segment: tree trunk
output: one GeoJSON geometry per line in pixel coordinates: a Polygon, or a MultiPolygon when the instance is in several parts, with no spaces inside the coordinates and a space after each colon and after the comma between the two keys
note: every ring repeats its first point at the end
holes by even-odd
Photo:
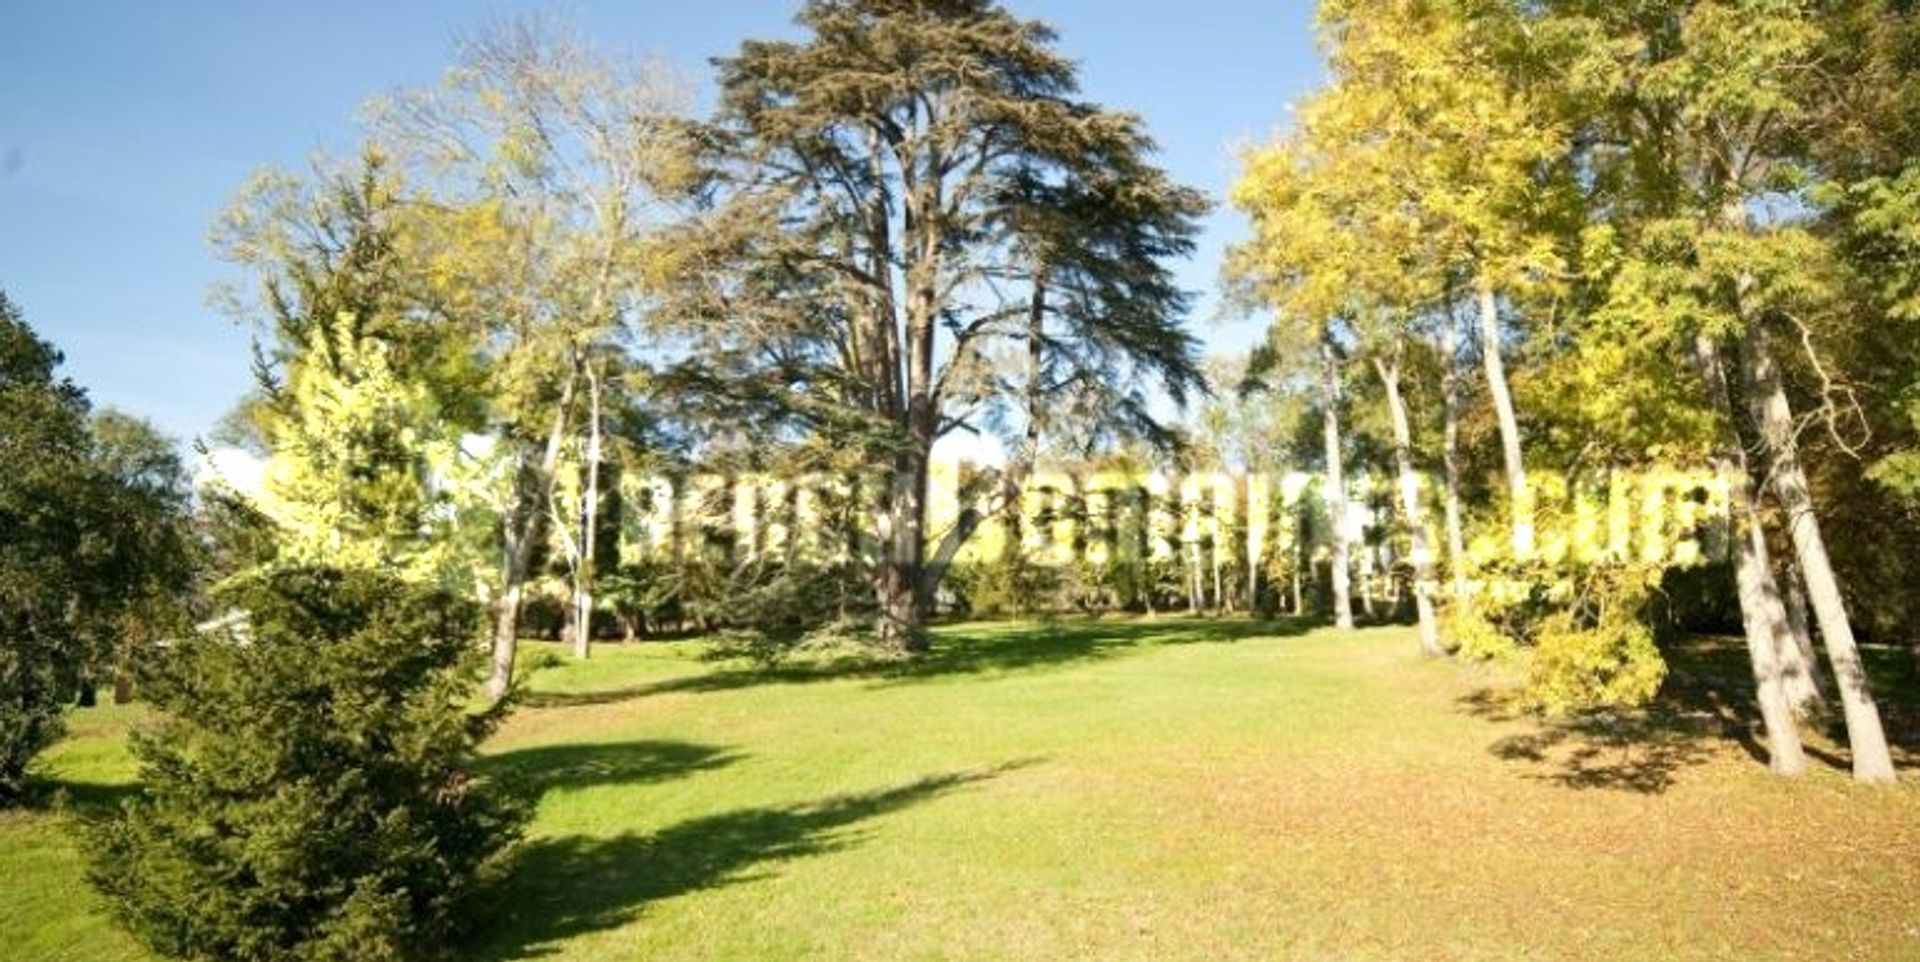
{"type": "Polygon", "coordinates": [[[1894,768],[1875,700],[1854,638],[1794,440],[1793,416],[1764,329],[1750,324],[1747,348],[1743,353],[1753,415],[1766,442],[1772,486],[1783,507],[1797,562],[1835,674],[1848,732],[1854,777],[1859,781],[1881,783],[1894,781],[1894,768]]]}
{"type": "Polygon", "coordinates": [[[592,618],[596,574],[595,569],[596,538],[599,515],[599,488],[603,440],[601,417],[601,397],[598,373],[590,362],[584,369],[588,387],[588,442],[585,460],[585,488],[581,521],[581,553],[575,568],[573,608],[575,629],[572,651],[577,658],[585,659],[591,656],[592,618]]]}
{"type": "Polygon", "coordinates": [[[1484,369],[1500,432],[1512,514],[1511,523],[1511,547],[1517,561],[1531,557],[1535,542],[1531,498],[1524,465],[1520,435],[1502,356],[1498,310],[1496,295],[1490,283],[1483,282],[1478,289],[1478,297],[1484,369]]]}
{"type": "Polygon", "coordinates": [[[1410,425],[1400,387],[1400,374],[1397,357],[1392,364],[1377,358],[1374,363],[1384,385],[1392,422],[1402,521],[1408,530],[1411,544],[1411,559],[1414,575],[1413,594],[1418,618],[1420,649],[1423,654],[1434,657],[1444,656],[1446,652],[1440,641],[1438,625],[1430,590],[1435,581],[1432,557],[1419,496],[1419,481],[1412,458],[1410,425]]]}
{"type": "Polygon", "coordinates": [[[1326,488],[1325,497],[1330,517],[1331,545],[1330,572],[1336,628],[1347,629],[1353,628],[1353,621],[1349,572],[1349,550],[1347,528],[1347,513],[1338,407],[1341,399],[1338,358],[1331,342],[1323,338],[1321,345],[1322,367],[1323,432],[1326,488]]]}
{"type": "Polygon", "coordinates": [[[1458,602],[1466,597],[1466,554],[1461,514],[1458,451],[1460,402],[1457,364],[1457,321],[1449,308],[1441,340],[1444,410],[1444,430],[1443,455],[1445,480],[1444,505],[1449,569],[1454,600],[1458,602]]]}
{"type": "Polygon", "coordinates": [[[538,532],[541,513],[534,502],[543,487],[538,481],[536,469],[531,463],[523,463],[516,474],[514,502],[504,526],[502,589],[496,604],[495,623],[486,693],[489,698],[496,701],[506,696],[510,688],[517,646],[518,621],[533,544],[538,532]]]}
{"type": "Polygon", "coordinates": [[[575,388],[571,375],[565,384],[541,458],[537,466],[524,460],[516,474],[513,506],[509,511],[504,533],[502,592],[498,602],[486,694],[496,702],[510,691],[517,645],[518,621],[533,547],[541,531],[541,523],[546,513],[542,508],[541,499],[549,497],[575,388]]]}
{"type": "Polygon", "coordinates": [[[1694,336],[1694,357],[1706,386],[1709,404],[1724,422],[1715,461],[1716,470],[1728,484],[1733,517],[1737,588],[1743,623],[1769,748],[1769,768],[1781,775],[1798,775],[1805,770],[1806,760],[1784,678],[1797,662],[1776,583],[1772,576],[1764,534],[1757,514],[1752,481],[1744,450],[1731,420],[1732,408],[1724,367],[1716,344],[1705,334],[1694,336]]]}
{"type": "Polygon", "coordinates": [[[1776,573],[1776,582],[1782,586],[1784,606],[1790,633],[1800,660],[1809,667],[1803,683],[1796,684],[1789,694],[1797,709],[1803,712],[1821,711],[1826,707],[1825,688],[1810,627],[1810,615],[1802,578],[1797,564],[1789,557],[1782,561],[1781,571],[1776,573]]]}
{"type": "Polygon", "coordinates": [[[1202,594],[1198,538],[1187,542],[1183,555],[1190,615],[1198,615],[1202,607],[1202,594]]]}
{"type": "Polygon", "coordinates": [[[881,538],[882,558],[875,574],[876,595],[881,611],[879,632],[882,643],[905,654],[917,654],[928,650],[927,622],[938,586],[925,563],[924,530],[930,444],[911,443],[896,459],[894,476],[888,487],[887,529],[881,538]]]}
{"type": "Polygon", "coordinates": [[[1222,539],[1217,531],[1210,547],[1214,602],[1215,608],[1222,612],[1231,611],[1231,601],[1224,588],[1222,554],[1220,547],[1222,539]]]}

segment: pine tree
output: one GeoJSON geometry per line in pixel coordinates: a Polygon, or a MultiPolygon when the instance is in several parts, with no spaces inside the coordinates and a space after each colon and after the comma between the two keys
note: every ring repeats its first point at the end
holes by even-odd
{"type": "Polygon", "coordinates": [[[183,636],[144,664],[144,691],[160,719],[132,739],[143,791],[114,814],[88,825],[90,880],[118,919],[151,948],[169,957],[222,960],[376,962],[436,956],[470,919],[466,909],[521,824],[521,809],[471,770],[476,741],[487,725],[464,712],[475,690],[474,650],[482,622],[473,604],[372,571],[280,566],[246,575],[220,589],[219,601],[245,617],[226,628],[183,636]]]}

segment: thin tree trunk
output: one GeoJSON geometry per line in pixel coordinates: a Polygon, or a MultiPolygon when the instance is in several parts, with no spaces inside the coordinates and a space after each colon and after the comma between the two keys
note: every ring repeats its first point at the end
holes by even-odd
{"type": "Polygon", "coordinates": [[[1785,679],[1796,661],[1785,619],[1785,611],[1772,575],[1765,539],[1756,508],[1753,485],[1744,450],[1731,421],[1732,408],[1724,367],[1717,345],[1705,333],[1694,336],[1694,357],[1706,386],[1709,404],[1725,422],[1714,467],[1728,484],[1732,508],[1738,597],[1768,745],[1770,769],[1781,775],[1797,775],[1805,771],[1806,761],[1785,679]]]}
{"type": "Polygon", "coordinates": [[[1893,782],[1895,774],[1883,727],[1845,610],[1840,588],[1832,567],[1794,439],[1793,417],[1765,331],[1756,324],[1749,326],[1749,338],[1743,356],[1750,392],[1750,405],[1771,457],[1769,471],[1775,493],[1783,506],[1796,557],[1834,671],[1848,731],[1854,777],[1861,782],[1893,782]]]}
{"type": "Polygon", "coordinates": [[[1331,521],[1331,546],[1330,571],[1336,627],[1346,629],[1353,628],[1353,620],[1348,565],[1347,504],[1345,493],[1341,437],[1338,410],[1341,396],[1337,355],[1331,342],[1323,338],[1321,345],[1323,426],[1326,488],[1325,496],[1331,521]]]}
{"type": "Polygon", "coordinates": [[[503,565],[502,591],[497,610],[486,695],[497,702],[510,690],[517,645],[518,622],[533,546],[538,537],[544,512],[539,501],[550,494],[575,388],[575,379],[570,376],[566,381],[538,467],[523,463],[516,477],[513,507],[506,526],[503,565]]]}
{"type": "Polygon", "coordinates": [[[584,367],[588,388],[588,443],[585,461],[585,489],[581,522],[581,553],[575,568],[573,608],[575,627],[572,650],[577,658],[586,659],[591,654],[592,620],[596,573],[594,567],[599,509],[599,485],[603,443],[600,384],[598,374],[593,365],[589,363],[584,367]]]}
{"type": "Polygon", "coordinates": [[[1458,602],[1466,596],[1466,554],[1461,515],[1458,448],[1460,409],[1459,375],[1456,360],[1458,349],[1458,322],[1449,308],[1441,339],[1444,410],[1444,430],[1443,453],[1445,484],[1444,507],[1449,569],[1454,600],[1458,602]]]}
{"type": "Polygon", "coordinates": [[[1804,684],[1797,684],[1790,694],[1797,708],[1805,712],[1824,710],[1826,704],[1824,679],[1821,672],[1810,626],[1810,613],[1801,575],[1797,564],[1790,557],[1783,559],[1781,571],[1776,574],[1776,580],[1782,587],[1784,604],[1789,630],[1800,659],[1809,667],[1804,684]]]}
{"type": "Polygon", "coordinates": [[[1509,492],[1511,517],[1511,545],[1515,558],[1523,560],[1531,556],[1535,542],[1531,499],[1522,453],[1521,439],[1502,356],[1498,310],[1496,294],[1490,283],[1482,282],[1477,291],[1479,307],[1484,371],[1498,422],[1509,492]]]}
{"type": "Polygon", "coordinates": [[[1190,614],[1199,615],[1203,605],[1202,595],[1203,591],[1201,578],[1198,537],[1187,543],[1187,550],[1183,552],[1185,559],[1186,579],[1190,614]]]}
{"type": "Polygon", "coordinates": [[[505,696],[510,688],[517,646],[518,620],[523,601],[524,584],[541,513],[533,502],[543,487],[537,480],[536,470],[531,463],[522,465],[516,473],[514,504],[504,527],[502,590],[497,603],[486,693],[490,699],[497,701],[505,696]]]}
{"type": "Polygon", "coordinates": [[[1400,387],[1400,374],[1397,357],[1392,363],[1376,358],[1375,366],[1385,388],[1393,427],[1396,465],[1398,472],[1401,518],[1408,531],[1411,543],[1411,559],[1414,575],[1413,594],[1418,618],[1420,649],[1423,654],[1434,657],[1444,656],[1446,652],[1440,641],[1437,619],[1429,590],[1434,581],[1433,562],[1419,495],[1419,479],[1414,467],[1411,450],[1412,443],[1410,425],[1400,387]]]}
{"type": "Polygon", "coordinates": [[[1215,606],[1219,611],[1226,612],[1231,611],[1231,601],[1224,588],[1220,532],[1216,530],[1214,539],[1210,547],[1214,601],[1215,606]]]}
{"type": "Polygon", "coordinates": [[[1267,541],[1272,528],[1271,499],[1259,496],[1271,490],[1263,484],[1255,484],[1253,473],[1249,473],[1238,482],[1237,499],[1243,506],[1247,536],[1245,540],[1245,610],[1251,613],[1260,613],[1260,583],[1261,571],[1266,559],[1267,541]]]}

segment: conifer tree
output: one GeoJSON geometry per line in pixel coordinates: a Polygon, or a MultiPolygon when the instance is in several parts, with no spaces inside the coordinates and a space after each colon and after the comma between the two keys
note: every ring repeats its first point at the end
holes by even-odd
{"type": "Polygon", "coordinates": [[[673,241],[685,283],[676,306],[683,325],[698,341],[709,384],[746,383],[803,433],[828,432],[883,475],[878,546],[870,569],[885,642],[918,651],[943,565],[929,564],[926,522],[930,452],[937,438],[977,423],[995,405],[1020,406],[1019,382],[1039,387],[1049,403],[1077,395],[1112,398],[1119,419],[1144,416],[1147,390],[1161,385],[1177,396],[1199,384],[1192,340],[1179,323],[1187,298],[1170,281],[1163,260],[1189,250],[1203,198],[1170,182],[1148,159],[1154,147],[1135,117],[1077,100],[1073,65],[1053,49],[1053,32],[984,0],[814,0],[798,16],[806,36],[795,42],[750,42],[720,63],[720,115],[702,133],[706,213],[673,241]],[[1004,378],[994,358],[1008,344],[1037,348],[1038,361],[1017,364],[1024,377],[1004,378]]]}
{"type": "Polygon", "coordinates": [[[369,569],[282,566],[241,576],[219,589],[221,605],[244,616],[220,629],[187,634],[147,659],[143,688],[160,719],[131,743],[141,769],[142,793],[116,812],[88,825],[90,880],[116,917],[147,945],[165,956],[190,959],[390,962],[434,956],[472,922],[472,900],[517,832],[523,814],[516,803],[473,772],[474,747],[492,719],[467,715],[477,676],[474,655],[482,621],[473,603],[369,569]]]}

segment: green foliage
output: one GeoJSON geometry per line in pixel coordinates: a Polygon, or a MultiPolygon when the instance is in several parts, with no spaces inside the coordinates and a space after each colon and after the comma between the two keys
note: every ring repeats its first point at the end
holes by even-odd
{"type": "Polygon", "coordinates": [[[24,789],[27,762],[60,735],[62,709],[71,699],[92,652],[74,617],[91,573],[88,555],[102,548],[91,525],[99,520],[87,495],[95,490],[88,473],[87,403],[83,392],[69,381],[53,375],[62,355],[38,338],[0,292],[0,466],[0,621],[0,805],[12,803],[24,789]]]}
{"type": "Polygon", "coordinates": [[[1520,651],[1516,633],[1502,625],[1504,606],[1498,606],[1486,599],[1467,599],[1448,606],[1443,613],[1441,625],[1442,636],[1450,641],[1457,656],[1467,660],[1492,662],[1503,661],[1513,657],[1520,651]]]}
{"type": "Polygon", "coordinates": [[[24,789],[27,762],[60,734],[62,709],[78,696],[86,698],[117,647],[156,636],[182,623],[194,562],[187,532],[186,473],[172,445],[142,421],[109,411],[92,418],[83,390],[55,375],[61,354],[34,334],[0,293],[0,466],[0,624],[0,805],[12,802],[24,789]]]}
{"type": "Polygon", "coordinates": [[[1534,632],[1534,654],[1528,667],[1527,694],[1533,702],[1550,715],[1599,708],[1632,708],[1648,703],[1658,691],[1666,675],[1666,663],[1647,624],[1646,611],[1656,572],[1632,566],[1609,566],[1585,572],[1572,603],[1540,620],[1534,632]]]}
{"type": "Polygon", "coordinates": [[[272,449],[262,507],[286,532],[281,555],[296,563],[395,567],[420,580],[438,580],[448,543],[432,529],[440,513],[429,467],[450,460],[457,438],[448,438],[424,385],[398,377],[390,360],[391,349],[380,341],[357,338],[355,317],[346,314],[314,324],[313,339],[292,369],[267,418],[272,449]]]}
{"type": "Polygon", "coordinates": [[[1067,599],[1069,584],[1075,580],[1066,566],[1036,563],[1026,552],[1016,550],[1003,553],[1001,557],[955,567],[948,577],[959,607],[972,616],[991,619],[1061,611],[1070,604],[1067,599]]]}
{"type": "Polygon", "coordinates": [[[121,922],[154,950],[171,957],[211,960],[380,962],[438,955],[468,919],[462,912],[515,836],[523,813],[494,786],[471,773],[475,744],[490,722],[465,713],[474,688],[471,653],[479,622],[472,604],[365,570],[281,566],[238,579],[220,590],[219,600],[241,615],[224,629],[187,636],[154,655],[145,667],[146,691],[161,719],[133,739],[144,791],[115,814],[84,826],[92,858],[90,878],[121,922]]]}
{"type": "Polygon", "coordinates": [[[1666,675],[1666,665],[1650,625],[1653,598],[1665,571],[1662,567],[1614,562],[1580,566],[1539,563],[1494,565],[1483,573],[1489,579],[1478,594],[1449,607],[1445,630],[1461,658],[1489,661],[1517,660],[1525,665],[1527,702],[1551,716],[1589,709],[1638,707],[1653,699],[1666,675]]]}
{"type": "Polygon", "coordinates": [[[1920,508],[1920,438],[1920,164],[1909,163],[1894,175],[1867,178],[1855,183],[1827,185],[1817,196],[1828,205],[1840,227],[1851,260],[1858,265],[1858,281],[1866,299],[1885,316],[1873,331],[1856,332],[1854,339],[1882,357],[1860,359],[1854,366],[1873,370],[1892,389],[1894,416],[1882,432],[1906,443],[1880,455],[1868,472],[1871,478],[1916,508],[1920,508]]]}

